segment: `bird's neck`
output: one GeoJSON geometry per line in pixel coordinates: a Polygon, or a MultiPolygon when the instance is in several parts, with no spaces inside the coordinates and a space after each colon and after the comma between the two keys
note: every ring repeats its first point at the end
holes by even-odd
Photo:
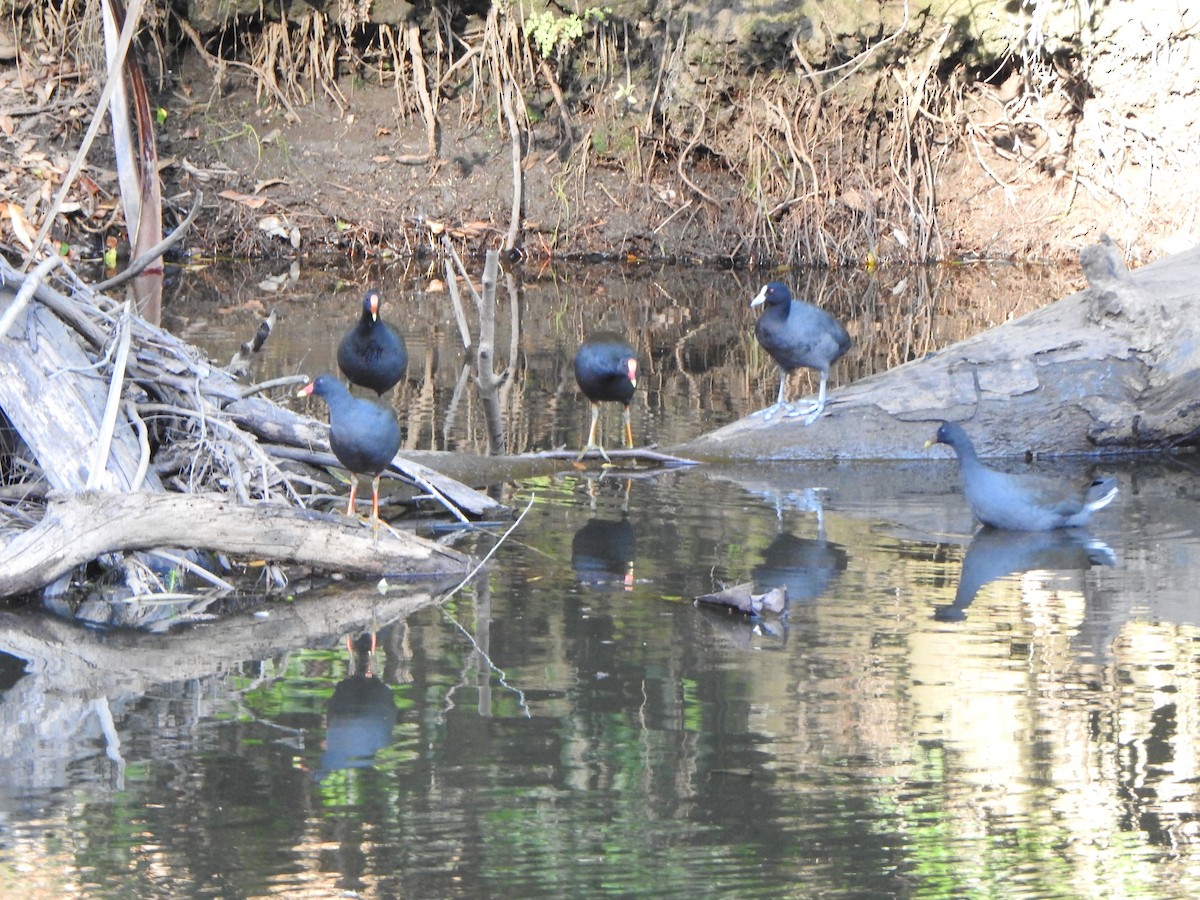
{"type": "Polygon", "coordinates": [[[968,468],[981,466],[981,464],[973,447],[969,445],[963,446],[958,444],[954,449],[959,459],[961,465],[968,468]]]}

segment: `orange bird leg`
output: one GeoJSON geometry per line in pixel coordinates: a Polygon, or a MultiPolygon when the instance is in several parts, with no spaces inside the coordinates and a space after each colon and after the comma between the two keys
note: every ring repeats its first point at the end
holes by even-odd
{"type": "Polygon", "coordinates": [[[380,521],[379,517],[378,502],[379,487],[381,475],[377,474],[373,479],[372,484],[372,506],[371,521],[376,532],[378,531],[380,521]]]}
{"type": "Polygon", "coordinates": [[[634,446],[629,406],[625,405],[623,411],[623,419],[626,447],[632,449],[634,446]]]}
{"type": "Polygon", "coordinates": [[[350,473],[351,479],[351,488],[349,497],[349,501],[346,514],[349,515],[354,515],[354,511],[358,484],[357,475],[353,473],[350,473]]]}

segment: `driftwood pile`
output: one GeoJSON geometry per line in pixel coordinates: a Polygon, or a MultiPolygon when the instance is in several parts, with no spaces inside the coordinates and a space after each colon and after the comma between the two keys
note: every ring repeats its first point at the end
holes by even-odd
{"type": "MultiPolygon", "coordinates": [[[[229,586],[185,551],[203,549],[269,563],[287,561],[323,569],[409,578],[444,578],[465,574],[471,561],[460,552],[386,526],[375,539],[371,529],[344,515],[311,512],[312,500],[346,490],[333,487],[321,468],[338,466],[329,451],[325,424],[275,404],[262,393],[276,386],[293,391],[299,376],[247,387],[188,345],[134,313],[129,306],[92,291],[64,265],[49,262],[25,276],[0,259],[0,498],[8,501],[0,512],[0,598],[34,591],[99,558],[136,594],[164,590],[143,556],[128,552],[173,547],[160,556],[214,584],[229,586]]],[[[406,499],[437,501],[461,521],[496,514],[502,508],[490,497],[398,456],[388,474],[409,486],[406,499]]]]}

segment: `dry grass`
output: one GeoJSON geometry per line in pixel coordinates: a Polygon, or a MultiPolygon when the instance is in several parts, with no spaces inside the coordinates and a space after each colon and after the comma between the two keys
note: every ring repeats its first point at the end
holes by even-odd
{"type": "MultiPolygon", "coordinates": [[[[988,203],[1013,206],[1022,191],[1055,181],[1064,218],[1078,200],[1147,216],[1194,218],[1194,198],[1161,190],[1162,173],[1193,164],[1199,151],[1157,130],[1132,124],[1128,111],[1085,99],[1089,66],[1078,58],[1047,52],[1036,17],[991,74],[969,71],[946,53],[951,26],[902,26],[858,56],[832,64],[805,59],[800,43],[792,44],[789,64],[749,74],[732,53],[683,89],[678,80],[686,33],[635,33],[621,20],[587,21],[582,35],[546,51],[521,4],[493,4],[486,18],[461,22],[439,3],[421,23],[400,27],[368,24],[363,0],[343,0],[336,21],[312,9],[292,20],[242,24],[228,34],[198,35],[183,21],[154,10],[142,33],[156,47],[158,70],[165,72],[172,38],[192,45],[219,74],[241,72],[253,80],[260,103],[285,107],[297,118],[299,108],[322,98],[345,111],[347,77],[393,87],[398,124],[424,127],[427,146],[399,162],[435,166],[442,160],[439,136],[443,116],[509,129],[502,98],[510,96],[523,151],[551,157],[559,168],[548,177],[560,208],[556,220],[541,222],[540,249],[552,254],[581,221],[574,213],[591,193],[596,165],[623,170],[632,189],[609,200],[661,214],[658,227],[683,227],[690,236],[709,236],[707,249],[744,264],[794,263],[835,266],[943,259],[960,252],[945,221],[939,182],[949,170],[977,178],[988,203]]],[[[100,72],[98,29],[91,4],[62,0],[16,13],[25,44],[76,60],[81,71],[100,72]]],[[[1153,49],[1149,66],[1165,67],[1175,44],[1170,33],[1153,49]]]]}

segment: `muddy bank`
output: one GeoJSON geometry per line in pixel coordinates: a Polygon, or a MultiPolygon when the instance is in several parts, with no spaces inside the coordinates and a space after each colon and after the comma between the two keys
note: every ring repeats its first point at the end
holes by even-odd
{"type": "MultiPolygon", "coordinates": [[[[376,255],[433,253],[440,234],[451,233],[470,249],[507,244],[526,257],[579,255],[613,259],[701,259],[751,267],[777,262],[835,265],[972,257],[1064,258],[1107,231],[1130,261],[1145,261],[1196,242],[1196,184],[1195,32],[1168,3],[1143,4],[1136,30],[1120,10],[1099,9],[1085,22],[1054,14],[1040,3],[1016,13],[990,3],[960,11],[954,3],[801,4],[780,13],[776,4],[582,3],[569,15],[539,3],[508,6],[403,3],[294,7],[285,22],[259,17],[259,8],[196,1],[187,20],[150,16],[140,43],[161,121],[157,130],[167,205],[184,210],[197,188],[206,198],[190,251],[277,256],[330,252],[376,255]]],[[[56,26],[35,8],[15,17],[10,68],[0,76],[0,129],[13,151],[0,190],[9,207],[0,231],[12,246],[47,213],[49,197],[65,172],[100,84],[101,61],[78,50],[99,31],[82,6],[56,26]]],[[[54,234],[83,256],[124,237],[105,148],[98,147],[54,234]]]]}

